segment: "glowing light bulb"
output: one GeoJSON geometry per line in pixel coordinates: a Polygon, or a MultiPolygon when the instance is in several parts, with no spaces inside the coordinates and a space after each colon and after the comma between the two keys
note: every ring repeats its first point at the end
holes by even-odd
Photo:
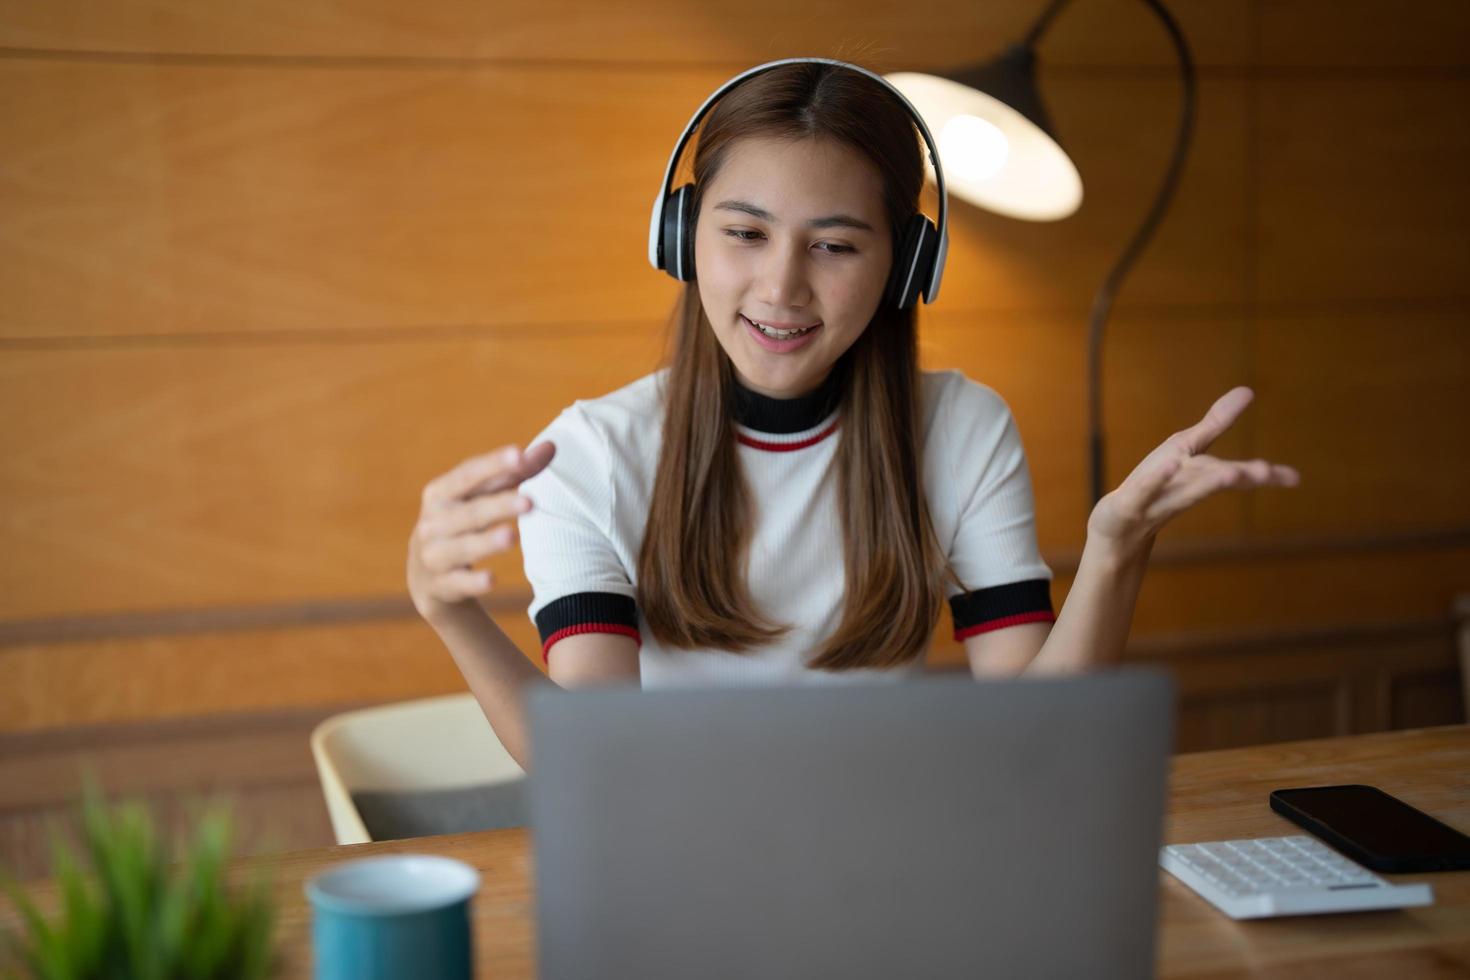
{"type": "Polygon", "coordinates": [[[1010,150],[1008,138],[997,126],[981,118],[967,114],[960,114],[953,117],[943,125],[937,140],[946,173],[953,173],[959,180],[975,182],[983,181],[1000,171],[1005,164],[1010,150]]]}

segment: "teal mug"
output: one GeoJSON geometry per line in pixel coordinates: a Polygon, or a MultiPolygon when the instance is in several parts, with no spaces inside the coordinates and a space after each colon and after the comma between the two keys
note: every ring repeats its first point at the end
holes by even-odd
{"type": "Polygon", "coordinates": [[[316,980],[402,980],[431,977],[447,980],[472,980],[473,964],[470,903],[479,886],[479,874],[473,867],[458,860],[432,855],[389,855],[344,862],[308,880],[304,889],[313,907],[312,939],[316,980]]]}

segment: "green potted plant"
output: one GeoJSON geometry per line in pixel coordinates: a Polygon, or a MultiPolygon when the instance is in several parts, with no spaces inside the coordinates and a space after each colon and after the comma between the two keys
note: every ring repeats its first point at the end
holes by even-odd
{"type": "Polygon", "coordinates": [[[85,779],[81,809],[82,858],[52,830],[53,876],[57,887],[58,909],[55,918],[45,919],[11,876],[3,873],[3,883],[22,919],[23,932],[2,937],[8,948],[0,959],[1,976],[42,980],[183,980],[244,980],[266,976],[272,967],[274,912],[269,882],[258,871],[245,888],[228,888],[225,871],[232,834],[230,812],[218,803],[201,812],[195,834],[173,861],[147,809],[137,801],[109,807],[93,779],[85,779]]]}

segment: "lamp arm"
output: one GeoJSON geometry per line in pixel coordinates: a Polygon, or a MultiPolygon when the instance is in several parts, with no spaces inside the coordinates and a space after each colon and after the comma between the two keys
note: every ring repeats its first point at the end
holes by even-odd
{"type": "MultiPolygon", "coordinates": [[[[1134,236],[1096,293],[1089,322],[1088,361],[1089,383],[1089,423],[1091,466],[1091,500],[1088,512],[1103,496],[1105,483],[1104,466],[1105,460],[1102,430],[1101,351],[1105,326],[1118,286],[1154,233],[1177,188],[1193,132],[1196,96],[1194,67],[1186,41],[1174,20],[1158,0],[1143,0],[1159,17],[1173,40],[1180,63],[1182,87],[1182,102],[1179,127],[1170,164],[1153,204],[1134,236]]],[[[1038,25],[1040,29],[1063,0],[1058,0],[1038,25]]]]}
{"type": "Polygon", "coordinates": [[[1060,10],[1070,0],[1055,0],[1046,8],[1029,30],[1021,45],[1034,50],[1044,33],[1049,27],[1052,20],[1060,10]]]}

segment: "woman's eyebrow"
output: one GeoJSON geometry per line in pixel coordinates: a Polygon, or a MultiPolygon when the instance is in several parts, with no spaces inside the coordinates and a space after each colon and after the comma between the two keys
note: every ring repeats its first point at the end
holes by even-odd
{"type": "MultiPolygon", "coordinates": [[[[837,227],[844,227],[873,232],[873,228],[870,224],[855,217],[843,213],[809,220],[806,226],[816,229],[823,229],[837,227]]],[[[716,205],[714,210],[726,210],[746,213],[759,219],[773,223],[780,223],[773,215],[752,203],[736,200],[725,200],[716,205]]]]}

